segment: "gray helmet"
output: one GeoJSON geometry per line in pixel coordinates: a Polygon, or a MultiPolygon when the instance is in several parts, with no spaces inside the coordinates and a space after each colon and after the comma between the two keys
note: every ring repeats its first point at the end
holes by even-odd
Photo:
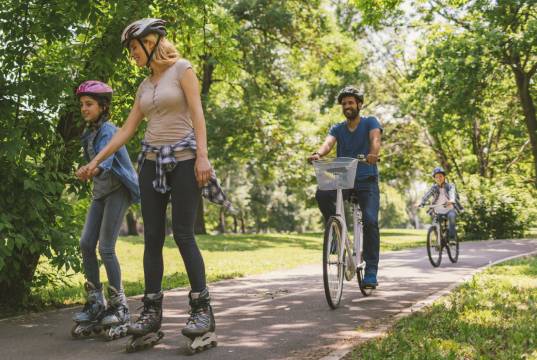
{"type": "Polygon", "coordinates": [[[433,177],[437,174],[440,173],[444,175],[445,177],[446,175],[446,174],[443,168],[439,166],[437,167],[435,167],[432,173],[432,177],[433,177]]]}
{"type": "Polygon", "coordinates": [[[339,93],[337,99],[338,103],[341,104],[343,98],[349,96],[353,96],[362,104],[364,100],[364,96],[362,92],[355,87],[351,85],[348,85],[343,88],[339,93]]]}
{"type": "Polygon", "coordinates": [[[123,46],[128,46],[129,42],[134,39],[139,39],[151,33],[155,33],[161,36],[165,36],[166,34],[165,21],[160,19],[152,18],[144,18],[136,21],[127,26],[123,31],[121,37],[121,42],[123,46]]]}

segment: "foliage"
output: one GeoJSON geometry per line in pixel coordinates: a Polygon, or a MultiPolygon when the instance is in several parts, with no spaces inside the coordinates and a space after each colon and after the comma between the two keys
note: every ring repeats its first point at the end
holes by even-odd
{"type": "Polygon", "coordinates": [[[460,217],[464,238],[471,240],[519,238],[524,236],[537,216],[535,200],[535,191],[531,186],[518,184],[511,179],[490,181],[474,176],[461,191],[466,200],[466,209],[460,217]]]}
{"type": "Polygon", "coordinates": [[[380,203],[379,228],[398,228],[405,227],[408,221],[405,210],[405,201],[403,196],[394,188],[385,184],[381,184],[380,189],[380,203]]]}

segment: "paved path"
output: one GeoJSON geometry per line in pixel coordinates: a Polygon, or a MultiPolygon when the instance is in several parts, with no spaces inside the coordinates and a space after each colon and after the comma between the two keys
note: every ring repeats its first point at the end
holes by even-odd
{"type": "MultiPolygon", "coordinates": [[[[385,253],[381,255],[379,279],[380,287],[369,297],[365,298],[360,294],[355,280],[345,283],[341,307],[337,310],[330,310],[326,303],[322,282],[322,269],[320,264],[212,284],[210,288],[214,302],[219,340],[219,347],[194,356],[196,360],[209,359],[319,359],[332,351],[334,344],[344,338],[352,337],[357,327],[371,320],[385,319],[445,288],[474,272],[477,268],[504,258],[537,250],[537,240],[516,241],[488,241],[465,243],[461,244],[461,255],[457,264],[451,264],[446,255],[440,268],[431,268],[424,248],[385,253]]],[[[165,307],[163,327],[165,338],[155,348],[128,355],[124,350],[127,338],[109,342],[99,338],[79,340],[73,340],[70,336],[72,309],[66,309],[0,321],[0,359],[75,359],[80,360],[113,359],[170,359],[185,358],[185,340],[179,333],[187,317],[187,292],[184,288],[165,293],[165,307]]],[[[130,309],[135,310],[140,304],[139,297],[130,300],[130,309]]]]}

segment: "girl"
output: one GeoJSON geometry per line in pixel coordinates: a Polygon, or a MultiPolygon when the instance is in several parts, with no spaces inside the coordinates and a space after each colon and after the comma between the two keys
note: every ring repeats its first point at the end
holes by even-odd
{"type": "Polygon", "coordinates": [[[142,214],[144,223],[144,266],[145,284],[144,307],[139,318],[128,330],[133,337],[127,346],[127,351],[135,351],[155,344],[163,335],[160,330],[162,318],[162,291],[163,263],[162,252],[165,236],[166,206],[171,197],[173,235],[184,262],[191,286],[189,296],[190,316],[182,333],[191,340],[190,350],[201,349],[216,345],[215,323],[206,282],[204,261],[194,238],[194,224],[201,193],[226,206],[230,206],[218,185],[208,159],[205,121],[202,108],[197,77],[188,61],[180,58],[174,45],[166,39],[165,21],[158,19],[141,19],[127,26],[123,32],[121,41],[129,50],[138,67],[148,66],[151,73],[139,86],[133,107],[126,122],[109,143],[92,161],[80,170],[89,178],[102,161],[131,138],[144,117],[149,120],[139,160],[139,178],[142,214]]]}
{"type": "MultiPolygon", "coordinates": [[[[73,337],[91,334],[93,329],[99,324],[107,328],[106,336],[111,339],[126,335],[127,324],[130,320],[129,312],[121,281],[120,265],[115,253],[115,245],[125,213],[131,202],[139,202],[138,180],[126,149],[123,145],[103,161],[91,172],[94,178],[93,197],[80,241],[80,247],[82,252],[84,272],[87,279],[85,286],[87,293],[87,301],[82,311],[75,314],[73,319],[76,323],[72,330],[73,337]],[[108,291],[110,307],[107,309],[99,274],[99,267],[96,255],[97,242],[99,246],[99,252],[105,267],[109,283],[108,291]]],[[[94,158],[97,153],[107,145],[117,129],[108,120],[110,104],[113,90],[106,84],[98,81],[86,81],[78,87],[76,94],[80,101],[81,113],[88,126],[82,137],[82,143],[85,157],[88,161],[94,158]]],[[[83,180],[87,179],[79,169],[77,176],[83,180]]]]}

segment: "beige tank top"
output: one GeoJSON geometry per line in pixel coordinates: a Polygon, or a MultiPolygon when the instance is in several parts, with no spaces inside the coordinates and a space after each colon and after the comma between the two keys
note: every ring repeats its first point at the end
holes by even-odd
{"type": "MultiPolygon", "coordinates": [[[[180,81],[186,70],[193,67],[186,59],[181,59],[166,69],[156,84],[153,84],[148,76],[139,86],[136,97],[139,102],[141,110],[148,121],[147,128],[145,134],[145,141],[153,146],[172,145],[176,143],[192,131],[193,127],[190,113],[185,95],[181,86],[180,81]]],[[[175,157],[179,161],[195,158],[195,151],[190,149],[185,149],[175,153],[175,157]]],[[[156,160],[156,153],[148,153],[146,158],[150,160],[156,160]]]]}

